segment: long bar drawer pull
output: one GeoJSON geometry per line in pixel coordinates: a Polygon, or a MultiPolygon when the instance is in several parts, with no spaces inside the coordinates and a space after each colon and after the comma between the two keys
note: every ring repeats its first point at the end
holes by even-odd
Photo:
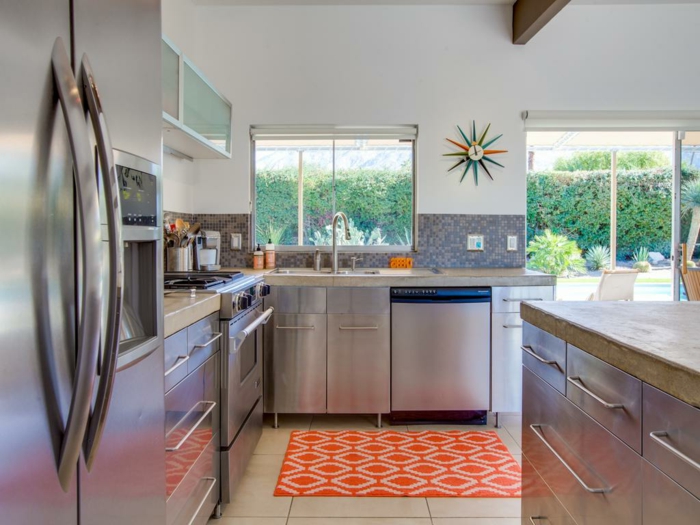
{"type": "Polygon", "coordinates": [[[651,439],[673,454],[680,459],[694,468],[700,471],[700,463],[694,460],[662,439],[660,438],[668,438],[669,434],[664,431],[655,431],[650,433],[651,439]]]}
{"type": "Polygon", "coordinates": [[[504,297],[503,302],[513,302],[532,301],[542,301],[545,299],[539,298],[505,298],[504,297]]]}
{"type": "Polygon", "coordinates": [[[213,336],[210,340],[205,343],[193,345],[193,348],[198,349],[205,348],[207,347],[222,337],[223,334],[220,332],[213,332],[213,336]]]}
{"type": "Polygon", "coordinates": [[[233,342],[230,349],[230,353],[237,353],[240,347],[248,336],[250,336],[258,327],[267,323],[274,312],[274,307],[270,307],[259,317],[231,338],[233,342]]]}
{"type": "Polygon", "coordinates": [[[606,408],[611,409],[619,409],[624,408],[624,404],[610,403],[601,398],[594,393],[583,385],[579,376],[570,376],[566,378],[568,382],[598,402],[606,408]]]}
{"type": "Polygon", "coordinates": [[[508,325],[504,324],[503,327],[503,328],[510,329],[522,328],[522,324],[512,324],[508,325]]]}
{"type": "Polygon", "coordinates": [[[542,425],[536,424],[528,425],[535,434],[555,456],[576,480],[588,493],[608,493],[613,490],[610,488],[593,488],[588,486],[583,480],[556,451],[548,442],[540,431],[535,429],[541,429],[542,425]]]}
{"type": "Polygon", "coordinates": [[[559,368],[558,363],[554,360],[547,360],[536,354],[533,350],[531,346],[527,346],[523,345],[521,349],[533,357],[538,361],[544,364],[551,365],[559,368]]]}
{"type": "Polygon", "coordinates": [[[188,523],[188,525],[193,525],[197,519],[199,513],[206,502],[210,494],[216,484],[216,478],[210,477],[204,477],[200,480],[212,482],[211,483],[209,488],[206,492],[203,498],[197,508],[192,518],[188,523]]]}
{"type": "Polygon", "coordinates": [[[171,452],[179,450],[187,440],[202,423],[213,410],[216,406],[217,403],[212,401],[200,401],[177,423],[169,433],[169,434],[179,427],[182,422],[186,420],[191,413],[201,404],[208,404],[209,407],[186,434],[181,439],[175,447],[166,447],[166,452],[171,452]]]}
{"type": "Polygon", "coordinates": [[[278,330],[315,330],[315,326],[281,326],[277,325],[275,328],[278,330]]]}
{"type": "Polygon", "coordinates": [[[530,515],[529,520],[532,525],[537,525],[537,523],[535,523],[535,520],[539,521],[541,520],[545,520],[548,518],[544,516],[531,516],[530,515]]]}
{"type": "Polygon", "coordinates": [[[353,327],[339,326],[339,330],[356,331],[373,331],[378,330],[378,326],[353,327]]]}
{"type": "Polygon", "coordinates": [[[187,355],[183,356],[178,356],[174,365],[166,371],[165,370],[164,376],[166,377],[168,376],[176,370],[183,365],[190,359],[190,355],[187,355]]]}

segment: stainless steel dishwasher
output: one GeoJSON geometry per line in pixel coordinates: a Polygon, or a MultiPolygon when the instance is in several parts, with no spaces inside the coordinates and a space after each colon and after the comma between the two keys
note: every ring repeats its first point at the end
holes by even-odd
{"type": "Polygon", "coordinates": [[[490,395],[490,312],[491,288],[392,288],[391,293],[392,338],[391,349],[392,356],[391,403],[392,412],[484,411],[489,409],[490,395]]]}

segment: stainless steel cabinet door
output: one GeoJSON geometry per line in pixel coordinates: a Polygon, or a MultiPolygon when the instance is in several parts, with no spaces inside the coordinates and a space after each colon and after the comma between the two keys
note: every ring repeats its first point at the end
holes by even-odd
{"type": "Polygon", "coordinates": [[[493,313],[492,318],[492,355],[491,376],[492,402],[491,411],[496,412],[522,412],[522,354],[521,350],[522,334],[522,322],[518,313],[493,313]]]}
{"type": "Polygon", "coordinates": [[[697,525],[700,515],[700,499],[696,498],[682,487],[652,465],[646,461],[643,461],[643,507],[644,525],[697,525]]]}
{"type": "Polygon", "coordinates": [[[523,453],[579,525],[640,525],[642,521],[642,504],[641,457],[625,444],[588,416],[548,384],[524,367],[523,372],[523,453]]]}
{"type": "Polygon", "coordinates": [[[160,0],[73,0],[76,69],[80,69],[80,65],[84,52],[88,55],[100,92],[101,101],[107,120],[113,147],[142,157],[157,164],[161,165],[162,104],[161,69],[161,21],[160,0]]]}
{"type": "Polygon", "coordinates": [[[390,316],[384,315],[328,314],[328,413],[387,413],[390,409],[390,316]]]}
{"type": "Polygon", "coordinates": [[[264,371],[265,411],[277,413],[326,413],[326,314],[283,314],[275,313],[265,327],[264,335],[265,339],[264,371]]]}
{"type": "Polygon", "coordinates": [[[51,62],[54,41],[61,36],[67,55],[70,51],[70,4],[68,0],[36,3],[19,0],[11,0],[0,3],[0,181],[0,218],[5,226],[5,234],[0,250],[3,270],[0,274],[1,319],[0,414],[0,522],[19,525],[41,523],[72,525],[77,523],[77,475],[66,493],[62,490],[57,474],[57,465],[70,402],[75,364],[76,334],[73,198],[73,169],[64,118],[58,102],[51,62]]]}

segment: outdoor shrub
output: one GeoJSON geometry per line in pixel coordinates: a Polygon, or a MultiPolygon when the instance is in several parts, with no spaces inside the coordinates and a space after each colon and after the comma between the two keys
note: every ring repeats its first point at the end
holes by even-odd
{"type": "Polygon", "coordinates": [[[598,270],[606,268],[610,266],[611,258],[610,249],[606,246],[596,245],[589,249],[586,254],[585,258],[588,264],[588,267],[592,270],[598,270]]]}
{"type": "MultiPolygon", "coordinates": [[[[582,152],[576,152],[567,157],[559,157],[554,163],[554,170],[559,171],[586,171],[611,170],[612,159],[611,152],[607,151],[584,151],[582,152]]],[[[670,160],[663,152],[657,151],[626,151],[618,153],[617,158],[618,170],[639,170],[666,167],[670,165],[670,160]]]]}
{"type": "Polygon", "coordinates": [[[651,270],[651,265],[649,262],[645,261],[636,261],[633,265],[633,269],[637,269],[640,273],[649,273],[651,270]]]}
{"type": "MultiPolygon", "coordinates": [[[[527,225],[528,241],[548,229],[576,240],[580,247],[587,250],[597,245],[608,245],[610,237],[610,171],[596,171],[592,172],[529,172],[528,177],[528,194],[527,225]]],[[[668,168],[644,171],[618,171],[618,257],[629,257],[637,246],[644,245],[667,256],[670,252],[672,197],[672,170],[668,168]]],[[[698,170],[685,167],[682,172],[683,183],[687,184],[700,177],[698,170]]],[[[692,214],[685,214],[682,221],[682,236],[687,239],[692,214]]]]}
{"type": "Polygon", "coordinates": [[[636,261],[637,262],[648,262],[649,256],[649,252],[648,248],[644,247],[640,247],[636,250],[635,250],[632,256],[632,260],[636,261]]]}
{"type": "Polygon", "coordinates": [[[553,234],[550,230],[545,230],[542,235],[537,235],[529,244],[526,251],[529,255],[528,267],[543,272],[560,276],[565,276],[585,271],[585,263],[581,256],[581,251],[578,247],[577,243],[562,235],[553,234]]]}
{"type": "Polygon", "coordinates": [[[690,260],[688,260],[687,263],[687,267],[691,267],[692,268],[696,267],[696,263],[694,261],[690,260]]]}

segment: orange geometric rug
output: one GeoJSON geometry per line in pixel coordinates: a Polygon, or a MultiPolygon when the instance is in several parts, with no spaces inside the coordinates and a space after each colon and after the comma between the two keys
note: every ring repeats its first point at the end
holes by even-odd
{"type": "Polygon", "coordinates": [[[410,432],[384,431],[293,431],[291,436],[274,496],[376,496],[441,497],[521,497],[521,469],[495,431],[432,431],[410,432]]]}

